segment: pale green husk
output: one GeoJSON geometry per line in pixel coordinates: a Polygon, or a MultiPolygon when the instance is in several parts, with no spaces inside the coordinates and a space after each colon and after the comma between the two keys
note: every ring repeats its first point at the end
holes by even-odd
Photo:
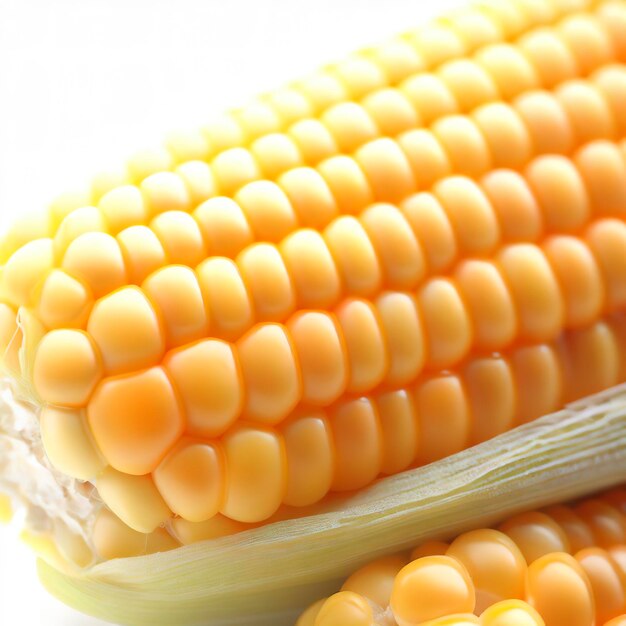
{"type": "Polygon", "coordinates": [[[347,574],[376,556],[405,549],[429,538],[451,536],[470,528],[496,522],[515,512],[575,498],[626,480],[626,386],[621,386],[590,398],[437,463],[385,479],[342,503],[313,516],[282,522],[233,536],[187,546],[167,553],[105,562],[72,577],[61,573],[42,561],[39,565],[39,576],[50,592],[69,605],[100,618],[127,625],[176,626],[206,625],[225,626],[290,626],[307,604],[337,589],[347,574]]]}

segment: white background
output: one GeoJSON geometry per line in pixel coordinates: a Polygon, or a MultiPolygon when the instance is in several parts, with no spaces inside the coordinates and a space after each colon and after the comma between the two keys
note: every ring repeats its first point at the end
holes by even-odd
{"type": "MultiPolygon", "coordinates": [[[[436,10],[461,3],[455,0],[239,0],[0,0],[0,229],[15,216],[40,209],[58,193],[88,180],[92,173],[119,163],[133,151],[156,144],[168,131],[200,125],[210,114],[243,102],[252,95],[314,70],[317,66],[416,25],[436,10]]],[[[34,557],[17,539],[17,525],[0,529],[0,626],[94,626],[105,623],[74,612],[48,596],[40,587],[35,574],[34,557]]]]}

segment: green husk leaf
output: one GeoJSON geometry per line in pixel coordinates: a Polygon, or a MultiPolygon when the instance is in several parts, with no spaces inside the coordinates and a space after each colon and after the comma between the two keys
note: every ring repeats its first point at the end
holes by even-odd
{"type": "Polygon", "coordinates": [[[196,626],[289,626],[306,605],[336,590],[351,571],[375,557],[408,548],[428,539],[449,537],[469,529],[497,522],[516,512],[575,498],[626,480],[626,385],[622,385],[587,399],[434,464],[381,480],[370,488],[307,517],[277,523],[235,535],[179,548],[170,552],[101,563],[73,577],[63,574],[41,561],[38,572],[46,588],[64,602],[84,612],[117,623],[136,626],[196,626]]]}

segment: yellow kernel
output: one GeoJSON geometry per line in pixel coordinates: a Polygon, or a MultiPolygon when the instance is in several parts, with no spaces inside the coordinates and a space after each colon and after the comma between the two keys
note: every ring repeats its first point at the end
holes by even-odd
{"type": "Polygon", "coordinates": [[[472,113],[472,117],[485,138],[493,160],[494,167],[504,167],[516,169],[527,163],[531,158],[533,151],[532,143],[529,134],[520,117],[512,107],[499,102],[484,104],[472,113]]]}
{"type": "Polygon", "coordinates": [[[416,187],[410,164],[403,151],[396,142],[389,138],[385,137],[372,140],[356,150],[355,159],[362,169],[370,185],[375,199],[381,201],[395,202],[399,201],[414,191],[416,187]]]}
{"type": "Polygon", "coordinates": [[[104,217],[108,226],[108,229],[111,234],[116,234],[121,231],[132,226],[145,223],[147,218],[147,214],[142,195],[138,188],[132,185],[123,185],[112,189],[102,196],[98,204],[98,206],[104,217]]]}
{"type": "Polygon", "coordinates": [[[181,435],[184,427],[183,416],[170,381],[162,369],[155,367],[142,372],[105,379],[96,389],[87,408],[88,421],[95,439],[104,456],[115,469],[128,474],[141,475],[153,470],[181,435]]]}
{"type": "Polygon", "coordinates": [[[224,472],[222,465],[221,451],[213,444],[190,439],[181,441],[168,454],[153,472],[153,478],[158,490],[172,512],[192,522],[200,522],[209,519],[219,512],[223,496],[224,472]]]}
{"type": "Polygon", "coordinates": [[[297,219],[286,195],[277,184],[267,180],[259,180],[248,184],[241,188],[235,196],[235,200],[241,207],[247,220],[251,227],[257,241],[278,242],[297,228],[297,219]]]}
{"type": "Polygon", "coordinates": [[[336,321],[326,313],[314,311],[301,311],[290,319],[287,326],[291,335],[301,372],[303,389],[303,401],[325,406],[335,401],[345,390],[348,383],[348,355],[340,337],[340,331],[336,321]]]}
{"type": "Polygon", "coordinates": [[[194,435],[204,437],[215,437],[220,435],[230,427],[241,413],[244,395],[241,385],[241,373],[233,348],[225,342],[213,339],[207,339],[179,349],[168,354],[163,365],[170,376],[179,396],[185,412],[188,432],[194,435]]]}
{"type": "Polygon", "coordinates": [[[569,79],[575,78],[578,74],[578,69],[574,58],[570,50],[562,39],[551,28],[540,28],[527,33],[520,38],[517,43],[520,50],[530,62],[542,86],[549,89],[569,79]]]}
{"type": "Polygon", "coordinates": [[[530,605],[520,600],[510,600],[506,599],[491,606],[481,614],[480,623],[483,626],[545,626],[545,623],[541,615],[530,605]]]}
{"type": "Polygon", "coordinates": [[[394,617],[400,626],[416,626],[423,622],[456,613],[472,613],[475,605],[474,588],[469,574],[463,565],[455,559],[445,556],[431,556],[421,558],[410,563],[401,570],[396,577],[391,597],[390,604],[394,617]]]}
{"type": "Polygon", "coordinates": [[[83,331],[60,329],[49,332],[40,342],[35,357],[33,376],[35,389],[44,402],[72,407],[85,406],[102,375],[102,365],[100,356],[90,337],[83,331]]]}
{"type": "Polygon", "coordinates": [[[254,320],[254,315],[248,292],[235,262],[230,259],[221,257],[210,257],[195,269],[205,305],[208,308],[212,335],[223,339],[232,340],[239,338],[244,332],[250,328],[254,320]]]}
{"type": "Polygon", "coordinates": [[[99,495],[107,506],[127,525],[133,530],[143,533],[151,533],[168,519],[171,513],[156,488],[152,479],[149,475],[133,476],[119,472],[109,466],[98,477],[96,483],[99,495]]]}
{"type": "Polygon", "coordinates": [[[194,271],[185,266],[171,265],[157,271],[147,278],[143,285],[142,289],[155,305],[162,319],[168,347],[174,347],[188,343],[206,336],[209,326],[209,322],[198,281],[194,271]]]}
{"type": "Polygon", "coordinates": [[[529,566],[527,584],[527,601],[544,619],[546,626],[591,626],[595,623],[594,618],[594,602],[592,590],[589,582],[583,570],[574,558],[570,555],[557,552],[540,557],[529,566]]]}
{"type": "Polygon", "coordinates": [[[233,258],[246,247],[253,243],[254,239],[251,228],[240,206],[228,197],[218,197],[207,200],[194,211],[193,215],[198,223],[210,254],[216,256],[224,256],[233,258]]]}
{"type": "Polygon", "coordinates": [[[316,119],[301,119],[295,123],[288,129],[287,133],[296,144],[305,162],[314,165],[327,158],[337,154],[339,150],[335,140],[328,128],[320,121],[316,119]]]}
{"type": "Polygon", "coordinates": [[[257,427],[242,426],[227,433],[222,440],[228,477],[225,499],[220,513],[239,522],[258,522],[267,519],[277,510],[284,497],[287,472],[284,445],[280,437],[270,429],[265,430],[257,427]]]}
{"type": "Polygon", "coordinates": [[[550,516],[561,528],[566,535],[572,552],[574,554],[580,550],[594,545],[594,537],[589,528],[584,522],[570,507],[562,505],[554,505],[546,508],[543,512],[550,516]]]}
{"type": "Polygon", "coordinates": [[[304,95],[297,90],[289,87],[282,87],[264,97],[267,102],[279,116],[283,125],[288,125],[292,123],[304,118],[310,118],[313,114],[312,106],[304,95]]]}
{"type": "Polygon", "coordinates": [[[159,362],[165,350],[165,342],[155,311],[143,292],[137,287],[130,286],[119,290],[100,300],[95,305],[90,316],[87,329],[100,350],[105,371],[109,374],[121,373],[148,367],[159,362]]]}
{"type": "Polygon", "coordinates": [[[349,576],[342,586],[340,591],[350,591],[370,600],[382,608],[386,608],[389,604],[396,574],[408,563],[404,556],[386,556],[375,560],[362,567],[349,576]]]}
{"type": "Polygon", "coordinates": [[[419,431],[419,426],[417,414],[412,397],[406,390],[397,390],[380,394],[374,399],[378,412],[382,434],[383,456],[381,470],[383,474],[392,475],[404,470],[415,461],[417,454],[419,431]]]}
{"type": "Polygon", "coordinates": [[[317,169],[330,189],[340,213],[357,214],[373,201],[373,194],[363,171],[353,158],[343,155],[338,155],[321,162],[317,169]]]}
{"type": "Polygon", "coordinates": [[[376,204],[367,209],[359,218],[371,241],[381,262],[386,284],[393,288],[408,289],[413,289],[423,277],[425,272],[425,265],[424,256],[419,242],[401,211],[392,205],[388,204],[376,204]]]}
{"type": "Polygon", "coordinates": [[[567,17],[559,23],[556,30],[558,34],[570,49],[576,60],[577,65],[581,74],[586,75],[597,67],[610,63],[614,55],[610,40],[600,22],[595,16],[587,14],[580,14],[567,17]]]}
{"type": "Polygon", "coordinates": [[[26,243],[15,252],[11,256],[3,267],[2,276],[2,290],[15,305],[28,305],[38,284],[49,270],[53,268],[53,241],[49,239],[38,239],[26,243]]]}
{"type": "Polygon", "coordinates": [[[612,138],[615,133],[614,122],[608,105],[600,90],[585,80],[573,80],[561,85],[555,92],[555,96],[565,111],[578,144],[598,139],[612,138]]]}
{"type": "Polygon", "coordinates": [[[379,66],[373,62],[365,58],[357,56],[351,56],[328,68],[331,74],[336,74],[346,87],[349,94],[355,99],[360,98],[367,93],[379,90],[385,86],[386,82],[383,72],[379,66]]]}
{"type": "Polygon", "coordinates": [[[471,9],[459,8],[451,11],[448,17],[443,17],[438,20],[447,25],[462,39],[467,50],[470,51],[501,39],[503,34],[501,29],[495,20],[477,11],[472,7],[471,9]]]}
{"type": "Polygon", "coordinates": [[[479,64],[469,59],[456,59],[447,62],[438,69],[436,73],[448,88],[458,104],[461,111],[470,111],[482,104],[499,99],[498,89],[491,77],[479,64]]]}
{"type": "Polygon", "coordinates": [[[345,285],[347,292],[351,294],[367,296],[377,291],[380,287],[382,280],[382,271],[373,245],[366,231],[357,219],[351,216],[342,216],[334,221],[325,229],[323,236],[336,264],[345,285]]]}
{"type": "Polygon", "coordinates": [[[531,564],[541,557],[554,553],[569,552],[570,547],[565,534],[559,525],[551,518],[544,513],[536,512],[530,512],[515,515],[499,526],[499,530],[509,536],[515,543],[523,555],[527,563],[531,564]]]}
{"type": "Polygon", "coordinates": [[[337,205],[326,182],[316,170],[308,167],[301,167],[286,172],[278,179],[278,183],[286,194],[298,221],[304,227],[321,229],[328,225],[338,214],[337,205]]]}
{"type": "Polygon", "coordinates": [[[302,398],[302,382],[295,355],[295,349],[285,328],[278,324],[264,324],[256,326],[238,342],[237,347],[246,393],[244,408],[244,417],[268,424],[275,424],[283,420],[302,398]]]}
{"type": "Polygon", "coordinates": [[[476,63],[484,69],[494,82],[501,97],[505,100],[509,100],[521,93],[537,88],[539,84],[537,73],[532,65],[523,54],[517,45],[506,43],[495,43],[482,49],[475,54],[476,63]]]}
{"type": "Polygon", "coordinates": [[[488,261],[472,260],[465,260],[457,268],[455,277],[459,290],[473,323],[474,333],[474,341],[477,346],[489,350],[496,350],[501,349],[509,344],[514,340],[517,329],[517,317],[511,295],[496,265],[488,261]]]}
{"type": "Polygon", "coordinates": [[[147,534],[135,530],[126,525],[122,520],[106,508],[102,508],[95,521],[93,531],[93,540],[96,553],[104,560],[137,556],[145,553],[147,541],[147,534]]]}
{"type": "Polygon", "coordinates": [[[511,292],[518,314],[520,336],[537,341],[554,339],[562,329],[564,313],[564,304],[556,278],[545,256],[539,248],[531,244],[513,244],[504,248],[497,256],[497,262],[511,292]]]}
{"type": "Polygon", "coordinates": [[[373,388],[382,381],[389,367],[389,358],[377,313],[373,305],[369,301],[353,299],[345,302],[335,311],[342,331],[348,363],[349,380],[347,388],[349,392],[360,393],[365,392],[373,388]]]}
{"type": "Polygon", "coordinates": [[[407,42],[397,38],[393,38],[365,52],[382,68],[385,73],[390,84],[394,84],[406,77],[416,73],[424,68],[424,61],[414,48],[407,42]]]}
{"type": "Polygon", "coordinates": [[[454,165],[452,155],[448,154],[442,142],[429,130],[417,129],[402,134],[398,139],[398,144],[405,154],[412,169],[416,189],[427,189],[436,181],[452,173],[454,165]]]}
{"type": "Polygon", "coordinates": [[[415,395],[417,412],[419,424],[418,433],[418,461],[422,465],[447,457],[468,447],[470,432],[470,417],[468,400],[459,377],[451,375],[430,378],[419,386],[415,395]]]}
{"type": "Polygon", "coordinates": [[[492,168],[492,159],[485,138],[470,118],[462,115],[454,115],[435,121],[431,129],[435,137],[441,144],[448,156],[455,172],[467,176],[474,177],[482,175],[492,168]]]}
{"type": "Polygon", "coordinates": [[[259,166],[259,167],[265,178],[274,179],[282,173],[297,166],[302,165],[302,158],[295,142],[287,135],[280,133],[272,133],[258,138],[250,145],[250,150],[259,166]]]}
{"type": "Polygon", "coordinates": [[[358,594],[348,591],[341,591],[331,596],[324,602],[317,615],[314,622],[314,626],[375,626],[372,609],[366,600],[358,594]]]}
{"type": "Polygon", "coordinates": [[[418,73],[403,81],[398,88],[412,104],[419,115],[424,125],[428,125],[441,117],[459,112],[459,106],[450,88],[438,74],[425,73],[418,73]]]}
{"type": "Polygon", "coordinates": [[[407,97],[398,89],[386,88],[369,94],[363,101],[363,106],[372,118],[382,133],[392,137],[404,131],[420,125],[420,121],[416,112],[407,97]]]}
{"type": "Polygon", "coordinates": [[[129,227],[117,235],[117,239],[123,254],[128,274],[129,283],[140,285],[148,275],[166,264],[167,260],[165,252],[161,243],[153,231],[148,227],[139,225],[129,227]]]}
{"type": "Polygon", "coordinates": [[[574,161],[586,187],[593,213],[597,215],[626,215],[626,162],[618,147],[610,141],[599,140],[583,146],[575,155],[574,161]]]}
{"type": "Polygon", "coordinates": [[[362,106],[354,102],[340,102],[323,112],[320,119],[331,133],[342,153],[350,153],[367,142],[377,137],[379,133],[373,120],[362,106]]]}
{"type": "Polygon", "coordinates": [[[329,421],[332,431],[335,453],[335,469],[332,485],[332,491],[350,491],[361,488],[369,484],[377,477],[381,470],[383,453],[381,428],[376,410],[372,402],[365,398],[361,398],[341,403],[333,409],[329,421]]]}
{"type": "Polygon", "coordinates": [[[407,384],[415,379],[421,371],[426,361],[426,350],[424,332],[421,318],[415,297],[410,294],[399,292],[386,292],[376,299],[375,305],[380,319],[382,332],[386,342],[389,358],[389,369],[384,380],[391,385],[407,384]]]}
{"type": "Polygon", "coordinates": [[[212,149],[213,155],[228,149],[242,145],[246,139],[244,131],[240,124],[230,112],[225,114],[217,115],[202,127],[201,131],[212,149]]]}
{"type": "Polygon", "coordinates": [[[589,201],[581,178],[571,161],[565,157],[554,155],[546,155],[533,161],[526,170],[525,175],[541,209],[547,228],[554,231],[565,232],[577,231],[588,221],[590,214],[589,201]]]}
{"type": "Polygon", "coordinates": [[[333,481],[334,461],[330,425],[322,412],[318,413],[313,412],[299,415],[281,427],[283,439],[285,443],[286,459],[288,471],[284,503],[291,506],[305,506],[313,504],[321,500],[329,491],[333,481]]]}
{"type": "Polygon", "coordinates": [[[550,238],[544,243],[543,250],[556,276],[563,297],[565,308],[565,327],[572,328],[583,326],[592,322],[599,317],[604,303],[604,288],[599,268],[590,250],[582,241],[575,237],[565,236],[555,236],[550,238]]]}
{"type": "Polygon", "coordinates": [[[410,33],[410,42],[417,49],[419,54],[423,57],[427,67],[435,67],[452,58],[457,58],[465,55],[467,50],[462,40],[456,32],[452,28],[441,27],[436,24],[430,24],[410,33]]]}
{"type": "Polygon", "coordinates": [[[190,206],[195,207],[213,196],[217,195],[216,184],[210,167],[207,163],[197,160],[192,160],[181,164],[177,167],[175,171],[183,180],[190,196],[190,206]]]}
{"type": "Polygon", "coordinates": [[[62,269],[87,283],[97,297],[104,295],[128,283],[124,259],[120,247],[116,239],[106,233],[90,232],[81,235],[69,245],[62,261],[62,269]]]}
{"type": "Polygon", "coordinates": [[[464,565],[472,580],[476,594],[476,612],[480,613],[497,602],[509,599],[523,599],[525,591],[526,563],[522,554],[514,542],[504,534],[498,531],[489,529],[481,529],[460,534],[451,544],[445,555],[455,558],[464,565]]]}
{"type": "Polygon", "coordinates": [[[295,309],[296,303],[295,291],[284,262],[277,248],[273,244],[259,243],[246,248],[237,258],[237,264],[242,277],[250,295],[255,311],[256,319],[260,321],[267,320],[279,321],[284,319],[295,309]]]}
{"type": "Polygon", "coordinates": [[[70,243],[85,233],[95,232],[106,233],[108,229],[102,213],[98,208],[92,207],[83,207],[73,211],[65,217],[59,226],[54,239],[54,250],[55,258],[61,260],[70,243]]]}
{"type": "Polygon", "coordinates": [[[466,366],[463,373],[464,382],[466,387],[472,415],[471,432],[470,437],[473,444],[482,442],[509,430],[513,427],[515,417],[516,401],[516,392],[512,372],[508,363],[502,358],[486,357],[472,360],[466,366]]]}
{"type": "Polygon", "coordinates": [[[587,576],[592,587],[596,608],[596,623],[600,624],[623,613],[626,608],[626,589],[623,576],[608,552],[599,548],[587,548],[576,553],[575,557],[587,576]]]}
{"type": "Polygon", "coordinates": [[[619,358],[618,348],[609,326],[602,321],[594,324],[565,334],[562,339],[564,382],[564,401],[566,402],[595,393],[618,384],[619,358]]]}
{"type": "Polygon", "coordinates": [[[496,217],[486,197],[479,186],[470,179],[462,176],[453,176],[441,181],[435,185],[434,192],[446,212],[454,230],[460,247],[470,254],[481,254],[490,252],[499,241],[499,229],[496,217]]]}
{"type": "Polygon", "coordinates": [[[233,116],[240,125],[245,135],[251,139],[274,132],[280,128],[280,120],[276,113],[269,104],[256,100],[254,100],[242,108],[233,112],[233,116]]]}
{"type": "Polygon", "coordinates": [[[607,303],[609,310],[620,310],[626,303],[626,256],[623,252],[626,248],[626,223],[618,219],[607,218],[597,221],[589,227],[585,235],[586,240],[598,262],[603,276],[607,299],[607,303]]]}
{"type": "Polygon", "coordinates": [[[562,376],[558,360],[554,351],[550,346],[541,344],[517,349],[513,353],[511,362],[516,388],[517,406],[516,423],[525,423],[555,410],[559,404],[562,393],[562,376]]]}
{"type": "Polygon", "coordinates": [[[153,217],[161,213],[168,211],[187,211],[190,207],[190,200],[189,193],[182,178],[178,175],[172,172],[160,171],[149,176],[141,182],[140,187],[148,216],[153,217]]]}
{"type": "Polygon", "coordinates": [[[428,366],[434,368],[445,368],[458,362],[470,351],[472,339],[472,330],[467,311],[456,287],[452,281],[441,278],[435,278],[427,282],[418,293],[418,298],[427,339],[428,366]],[[444,310],[446,315],[441,315],[444,310]]]}
{"type": "Polygon", "coordinates": [[[596,546],[603,548],[609,548],[623,544],[626,538],[626,526],[622,515],[614,508],[605,502],[595,499],[589,499],[574,507],[574,510],[588,526],[593,534],[596,546]]]}
{"type": "Polygon", "coordinates": [[[512,242],[533,242],[539,238],[543,230],[542,216],[539,207],[524,178],[516,172],[508,170],[495,170],[484,177],[480,183],[497,218],[501,233],[502,239],[512,242]]]}
{"type": "Polygon", "coordinates": [[[623,138],[626,128],[626,113],[624,109],[624,103],[626,100],[626,72],[624,66],[620,64],[615,64],[599,69],[593,76],[593,81],[600,91],[611,111],[618,136],[623,138]]]}
{"type": "Polygon", "coordinates": [[[280,245],[279,248],[294,285],[298,307],[303,308],[316,308],[327,309],[334,305],[341,295],[342,288],[338,271],[330,252],[322,236],[317,231],[310,229],[301,229],[289,235],[280,245]]]}
{"type": "MultiPolygon", "coordinates": [[[[37,313],[42,322],[49,328],[74,327],[83,327],[93,303],[91,296],[86,286],[76,279],[59,270],[53,270],[46,278],[42,285],[38,300],[37,313]]],[[[0,345],[4,345],[1,339],[0,345]]]]}
{"type": "Polygon", "coordinates": [[[533,144],[535,154],[569,154],[574,147],[574,137],[572,128],[564,110],[555,97],[550,92],[540,91],[535,91],[520,95],[514,102],[513,105],[525,123],[533,144]]]}
{"type": "Polygon", "coordinates": [[[199,226],[190,214],[180,211],[167,211],[160,214],[150,223],[150,227],[158,238],[162,245],[169,262],[194,267],[206,257],[207,252],[199,226]]]}
{"type": "Polygon", "coordinates": [[[432,274],[442,271],[447,269],[455,259],[458,253],[456,240],[452,226],[445,212],[436,197],[429,193],[418,193],[408,198],[400,205],[404,216],[408,221],[423,250],[428,270],[432,274]]]}
{"type": "Polygon", "coordinates": [[[211,164],[213,175],[216,181],[220,193],[226,196],[233,194],[247,183],[260,179],[261,175],[258,165],[250,152],[244,148],[238,147],[233,147],[218,154],[214,159],[211,164]]]}
{"type": "Polygon", "coordinates": [[[83,411],[75,411],[47,406],[42,409],[39,422],[42,440],[46,454],[55,468],[67,475],[83,480],[93,480],[106,465],[91,439],[83,411]]]}

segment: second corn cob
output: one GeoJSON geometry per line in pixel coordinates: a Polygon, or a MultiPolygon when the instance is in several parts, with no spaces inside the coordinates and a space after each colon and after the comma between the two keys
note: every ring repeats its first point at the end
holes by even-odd
{"type": "Polygon", "coordinates": [[[557,505],[541,511],[520,514],[491,529],[472,530],[462,534],[449,543],[433,541],[418,546],[411,552],[381,558],[356,571],[346,580],[338,593],[311,606],[300,618],[296,626],[369,626],[392,623],[402,626],[464,626],[469,623],[487,626],[586,626],[606,624],[616,626],[626,615],[626,490],[615,490],[580,502],[572,507],[557,505]]]}

